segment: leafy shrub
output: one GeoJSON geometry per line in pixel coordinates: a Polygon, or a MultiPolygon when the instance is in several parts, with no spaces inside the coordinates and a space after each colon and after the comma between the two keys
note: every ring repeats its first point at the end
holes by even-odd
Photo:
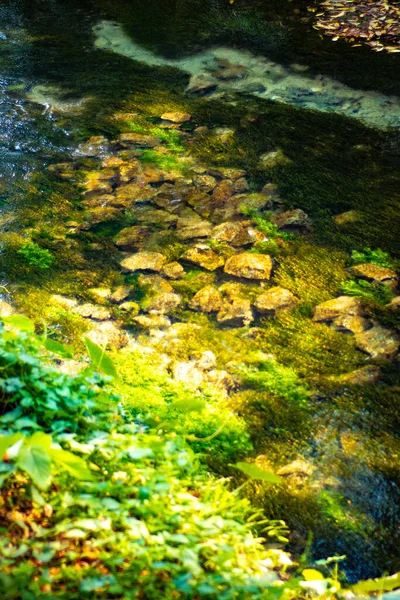
{"type": "MultiPolygon", "coordinates": [[[[0,519],[3,530],[0,545],[0,593],[11,600],[81,600],[92,598],[135,599],[148,600],[210,597],[244,599],[279,597],[285,588],[273,570],[291,562],[280,549],[266,550],[250,531],[250,520],[256,524],[260,516],[251,512],[249,502],[228,491],[225,483],[204,472],[187,444],[175,434],[166,437],[145,432],[118,408],[118,400],[104,388],[111,378],[105,379],[87,369],[75,378],[60,373],[55,364],[56,356],[43,347],[43,340],[34,335],[32,322],[22,317],[10,317],[9,322],[23,332],[0,330],[1,401],[2,408],[0,445],[11,453],[1,452],[0,472],[7,475],[0,490],[0,519]]],[[[109,370],[110,364],[99,349],[89,346],[91,358],[100,369],[109,370]]],[[[267,522],[267,532],[275,531],[275,525],[267,522]]]]}
{"type": "Polygon", "coordinates": [[[18,250],[18,254],[22,255],[27,263],[40,269],[47,269],[51,267],[54,262],[55,258],[49,250],[41,248],[39,245],[33,242],[27,242],[18,250]]]}
{"type": "Polygon", "coordinates": [[[370,282],[360,279],[344,281],[341,285],[341,291],[345,294],[376,302],[380,304],[384,305],[390,302],[394,295],[390,288],[384,284],[370,282]]]}

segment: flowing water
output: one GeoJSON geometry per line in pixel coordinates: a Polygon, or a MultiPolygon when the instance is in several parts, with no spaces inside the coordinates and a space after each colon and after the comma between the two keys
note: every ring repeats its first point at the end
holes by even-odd
{"type": "MultiPolygon", "coordinates": [[[[122,228],[142,224],[152,230],[144,249],[162,251],[171,261],[181,256],[191,238],[176,237],[176,218],[155,206],[111,207],[107,217],[99,216],[104,205],[83,204],[77,183],[87,172],[100,170],[100,158],[78,155],[75,149],[93,135],[103,135],[110,141],[123,132],[160,132],[160,114],[176,110],[190,113],[193,118],[181,127],[183,136],[165,135],[166,152],[147,149],[140,159],[165,172],[181,168],[181,156],[201,176],[207,167],[245,169],[250,191],[258,193],[266,183],[276,184],[286,208],[302,208],[309,216],[314,227],[294,243],[295,249],[277,253],[277,281],[300,297],[302,306],[294,315],[275,320],[257,318],[250,329],[246,320],[222,329],[212,317],[199,320],[187,306],[170,314],[173,323],[187,323],[200,328],[177,349],[187,358],[197,343],[215,352],[222,364],[246,363],[251,351],[262,351],[266,357],[249,365],[262,371],[271,352],[285,368],[292,368],[310,391],[308,409],[293,405],[276,391],[272,395],[254,385],[234,393],[228,399],[248,424],[256,452],[287,472],[288,483],[284,491],[253,495],[269,517],[285,519],[292,530],[291,550],[302,553],[313,531],[312,553],[315,558],[346,554],[345,569],[350,580],[400,570],[400,471],[399,464],[400,384],[398,355],[389,361],[374,360],[354,347],[353,337],[310,321],[314,305],[338,295],[351,250],[369,247],[389,252],[395,264],[400,258],[399,212],[400,106],[399,58],[320,39],[306,21],[307,9],[299,2],[299,14],[281,2],[253,2],[230,6],[216,0],[171,0],[141,4],[135,0],[87,0],[64,2],[53,0],[0,0],[0,116],[1,278],[8,291],[4,297],[32,316],[45,313],[53,293],[86,300],[88,288],[112,288],[124,282],[118,265],[125,255],[112,241],[122,228]],[[53,268],[32,273],[21,261],[17,251],[27,239],[51,251],[57,259],[53,268]],[[381,369],[380,384],[353,386],[333,379],[371,363],[381,369]],[[68,165],[58,178],[46,170],[49,165],[67,161],[68,165]],[[332,217],[350,211],[349,221],[342,226],[332,217]],[[251,419],[246,414],[246,405],[254,407],[251,419]]],[[[194,269],[174,288],[188,300],[205,284],[230,284],[225,275],[194,269]]],[[[397,315],[375,306],[368,318],[383,324],[393,333],[399,327],[397,315]]],[[[74,342],[73,318],[51,314],[51,326],[74,342]]],[[[197,206],[195,198],[178,214],[179,218],[219,221],[197,206]]],[[[162,341],[165,332],[148,340],[148,344],[167,354],[177,352],[162,341]]],[[[245,292],[252,299],[259,286],[249,282],[245,292]]],[[[126,327],[133,337],[138,334],[130,321],[126,327]]]]}

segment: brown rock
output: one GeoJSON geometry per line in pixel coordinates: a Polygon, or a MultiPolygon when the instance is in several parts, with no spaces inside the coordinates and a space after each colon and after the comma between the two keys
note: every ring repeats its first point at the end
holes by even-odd
{"type": "Polygon", "coordinates": [[[118,167],[123,164],[124,164],[124,161],[120,158],[116,156],[112,156],[103,160],[101,164],[103,168],[114,168],[118,167]]]}
{"type": "Polygon", "coordinates": [[[172,311],[176,309],[181,303],[182,299],[180,295],[172,292],[165,292],[155,296],[148,301],[144,307],[144,311],[153,314],[167,314],[172,311]]]}
{"type": "Polygon", "coordinates": [[[132,147],[133,146],[143,148],[152,148],[160,144],[160,139],[154,136],[144,134],[134,133],[121,133],[118,139],[120,145],[126,148],[132,147]]]}
{"type": "Polygon", "coordinates": [[[221,179],[229,179],[233,181],[237,180],[246,176],[246,171],[240,169],[230,168],[226,168],[220,167],[222,168],[209,168],[207,171],[208,174],[221,179]]]}
{"type": "Polygon", "coordinates": [[[222,306],[222,296],[220,292],[212,285],[208,285],[203,288],[194,296],[188,306],[193,310],[199,311],[204,313],[208,313],[215,312],[220,310],[222,306]]]}
{"type": "Polygon", "coordinates": [[[274,314],[282,310],[288,310],[293,308],[298,304],[299,300],[295,297],[293,293],[286,289],[281,287],[272,287],[256,298],[255,305],[256,309],[262,314],[274,314]]]}
{"type": "Polygon", "coordinates": [[[345,315],[341,315],[332,322],[332,325],[339,331],[352,334],[361,333],[371,328],[372,326],[371,322],[365,318],[360,316],[345,315]]]}
{"type": "Polygon", "coordinates": [[[86,216],[87,220],[93,225],[99,224],[104,222],[117,221],[123,216],[120,210],[116,208],[108,206],[103,207],[96,207],[91,209],[87,211],[86,216]]]}
{"type": "Polygon", "coordinates": [[[103,180],[92,178],[84,183],[85,190],[83,193],[86,198],[96,194],[111,194],[113,190],[111,184],[107,181],[103,180]]]}
{"type": "Polygon", "coordinates": [[[270,256],[265,254],[258,254],[242,253],[230,257],[226,262],[224,270],[228,274],[249,279],[266,280],[270,279],[272,268],[272,260],[270,256]]]}
{"type": "Polygon", "coordinates": [[[280,149],[276,151],[272,151],[264,154],[260,156],[260,168],[270,169],[282,164],[286,164],[292,162],[284,154],[280,149]]]}
{"type": "Polygon", "coordinates": [[[254,319],[251,307],[251,303],[249,299],[240,297],[237,297],[230,300],[226,300],[217,315],[217,322],[223,325],[237,326],[238,325],[249,325],[254,319]]]}
{"type": "Polygon", "coordinates": [[[364,263],[351,267],[350,272],[357,277],[373,282],[378,283],[383,283],[388,286],[392,288],[396,287],[398,279],[397,275],[395,271],[389,268],[384,267],[370,263],[364,263]]]}
{"type": "Polygon", "coordinates": [[[105,156],[109,153],[110,149],[110,145],[108,140],[103,136],[92,136],[88,141],[84,143],[79,146],[76,152],[77,155],[89,157],[100,157],[105,156]]]}
{"type": "Polygon", "coordinates": [[[339,296],[341,297],[326,301],[316,306],[314,310],[313,320],[319,322],[327,321],[328,322],[343,316],[360,316],[363,312],[361,300],[351,296],[339,296]]]}
{"type": "Polygon", "coordinates": [[[168,317],[161,315],[138,315],[131,320],[135,323],[144,329],[165,329],[170,327],[171,323],[168,317]]]}
{"type": "Polygon", "coordinates": [[[167,225],[172,224],[177,222],[178,218],[179,217],[166,211],[159,209],[161,210],[146,210],[141,214],[137,214],[138,221],[142,222],[146,224],[152,224],[167,225]]]}
{"type": "Polygon", "coordinates": [[[250,187],[247,181],[244,177],[237,179],[233,184],[233,192],[236,193],[242,193],[248,191],[250,187]]]}
{"type": "Polygon", "coordinates": [[[382,375],[381,370],[378,366],[372,365],[366,366],[351,372],[337,376],[331,376],[327,379],[345,385],[364,385],[375,384],[380,380],[382,375]]]}
{"type": "Polygon", "coordinates": [[[100,323],[96,323],[93,328],[85,335],[93,342],[102,347],[108,347],[118,349],[127,345],[128,341],[126,333],[119,328],[116,324],[110,321],[105,321],[100,323]]]}
{"type": "Polygon", "coordinates": [[[309,217],[303,210],[299,209],[295,209],[272,216],[271,221],[280,229],[303,229],[307,230],[311,228],[311,223],[309,217]]]}
{"type": "Polygon", "coordinates": [[[381,360],[387,360],[393,358],[399,349],[400,345],[400,337],[392,331],[380,325],[376,325],[368,330],[355,336],[356,344],[359,349],[369,354],[371,358],[381,360]]]}
{"type": "Polygon", "coordinates": [[[196,244],[187,251],[181,258],[186,261],[192,263],[210,271],[213,271],[220,267],[224,265],[224,259],[213,251],[209,246],[202,244],[196,244]]]}
{"type": "Polygon", "coordinates": [[[268,183],[263,186],[261,193],[268,197],[268,202],[265,208],[271,208],[275,205],[281,205],[285,204],[279,194],[279,189],[277,185],[272,183],[268,183]]]}
{"type": "Polygon", "coordinates": [[[217,208],[221,206],[225,206],[231,197],[233,193],[233,186],[231,180],[221,180],[215,187],[213,191],[212,196],[213,205],[217,208]]]}
{"type": "Polygon", "coordinates": [[[169,263],[163,267],[162,272],[162,274],[169,278],[174,280],[179,279],[184,276],[185,272],[185,271],[182,266],[178,262],[174,261],[174,262],[169,263]]]}
{"type": "Polygon", "coordinates": [[[165,256],[159,253],[153,252],[137,252],[139,253],[133,254],[126,258],[120,263],[123,270],[126,271],[131,272],[143,270],[148,270],[157,272],[161,271],[166,260],[165,256]]]}
{"type": "Polygon", "coordinates": [[[116,159],[122,161],[118,168],[118,172],[117,179],[120,184],[127,184],[137,177],[142,174],[143,170],[142,166],[139,160],[135,159],[130,161],[126,163],[120,159],[116,159]]]}
{"type": "Polygon", "coordinates": [[[197,238],[207,238],[211,236],[212,230],[212,224],[207,221],[203,221],[198,218],[180,218],[177,223],[177,235],[180,239],[185,240],[197,238]]]}
{"type": "Polygon", "coordinates": [[[217,183],[216,179],[210,175],[201,174],[193,178],[193,183],[195,187],[200,188],[204,192],[212,191],[215,187],[217,183]]]}
{"type": "Polygon", "coordinates": [[[162,293],[169,293],[174,291],[172,285],[162,277],[160,275],[148,274],[141,274],[138,279],[138,283],[141,289],[147,293],[154,295],[162,293]]]}
{"type": "Polygon", "coordinates": [[[87,303],[76,307],[72,309],[72,313],[73,312],[81,316],[86,318],[90,318],[101,321],[105,321],[111,317],[111,313],[107,308],[89,303],[87,303]]]}
{"type": "Polygon", "coordinates": [[[191,114],[187,113],[179,112],[166,112],[161,115],[161,119],[162,119],[166,121],[170,121],[173,123],[182,123],[190,121],[191,117],[191,114]]]}
{"type": "Polygon", "coordinates": [[[149,187],[145,187],[141,186],[136,183],[131,183],[117,188],[116,192],[116,196],[118,200],[122,202],[127,206],[137,203],[144,202],[148,201],[155,196],[156,192],[153,188],[149,187]]]}
{"type": "Polygon", "coordinates": [[[398,297],[393,298],[390,303],[385,306],[393,310],[400,310],[400,296],[396,296],[398,297]]]}
{"type": "Polygon", "coordinates": [[[359,212],[354,210],[350,210],[334,216],[333,217],[334,222],[338,225],[341,226],[358,222],[361,220],[361,216],[359,212]]]}
{"type": "Polygon", "coordinates": [[[119,285],[113,292],[110,298],[111,302],[118,303],[122,302],[128,298],[132,290],[129,286],[119,285]]]}
{"type": "Polygon", "coordinates": [[[148,236],[149,232],[148,228],[141,226],[133,226],[122,229],[114,239],[116,245],[123,248],[132,249],[141,249],[145,241],[148,236]]]}
{"type": "Polygon", "coordinates": [[[213,231],[212,238],[213,239],[220,242],[225,242],[233,246],[237,247],[249,245],[259,241],[263,241],[265,239],[265,235],[250,225],[250,222],[229,222],[229,221],[216,226],[213,231]]]}
{"type": "Polygon", "coordinates": [[[191,77],[188,85],[185,90],[187,93],[191,93],[201,95],[214,91],[219,83],[212,77],[204,74],[199,73],[194,75],[191,77]]]}

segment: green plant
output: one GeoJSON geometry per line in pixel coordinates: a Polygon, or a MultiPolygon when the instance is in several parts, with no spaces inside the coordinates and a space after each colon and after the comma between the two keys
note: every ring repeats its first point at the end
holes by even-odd
{"type": "Polygon", "coordinates": [[[51,267],[54,262],[55,258],[49,250],[41,248],[39,245],[34,242],[27,242],[18,250],[18,254],[22,256],[29,265],[34,266],[40,269],[47,269],[51,267]]]}
{"type": "Polygon", "coordinates": [[[385,252],[380,249],[373,250],[370,248],[365,248],[361,251],[353,250],[351,254],[351,263],[354,265],[364,263],[371,263],[380,266],[388,268],[393,268],[393,262],[390,257],[389,253],[385,252]]]}
{"type": "Polygon", "coordinates": [[[392,290],[384,284],[370,282],[360,279],[355,280],[349,280],[342,283],[340,287],[342,292],[345,294],[373,301],[379,304],[386,305],[394,296],[392,290]]]}

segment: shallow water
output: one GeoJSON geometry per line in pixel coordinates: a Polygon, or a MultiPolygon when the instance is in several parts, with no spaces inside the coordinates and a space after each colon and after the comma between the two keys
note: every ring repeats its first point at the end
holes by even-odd
{"type": "MultiPolygon", "coordinates": [[[[258,191],[266,182],[276,183],[288,208],[303,208],[313,220],[314,230],[309,249],[299,249],[302,277],[310,279],[310,289],[325,274],[312,269],[328,263],[328,257],[338,251],[337,263],[343,268],[345,252],[369,246],[400,256],[400,237],[396,221],[399,216],[399,134],[395,127],[399,117],[396,82],[397,56],[380,58],[357,53],[361,65],[371,65],[363,80],[355,69],[353,50],[316,41],[315,34],[298,25],[303,41],[296,36],[297,26],[282,12],[281,36],[268,34],[269,18],[259,7],[259,28],[237,7],[232,8],[241,31],[240,43],[216,31],[213,20],[226,18],[226,8],[212,1],[208,20],[195,0],[173,7],[168,1],[152,8],[130,2],[25,2],[18,0],[0,4],[1,25],[0,140],[4,256],[1,276],[11,291],[11,299],[33,313],[55,290],[84,299],[88,286],[111,286],[118,282],[120,256],[111,239],[124,225],[107,223],[72,234],[69,223],[81,223],[85,214],[75,185],[68,180],[57,182],[44,171],[47,164],[74,159],[78,144],[93,135],[105,134],[110,140],[121,130],[112,116],[120,112],[139,113],[139,124],[157,122],[165,110],[184,110],[194,115],[186,131],[190,140],[195,126],[234,129],[233,143],[211,135],[191,146],[194,159],[202,163],[246,169],[252,190],[258,191]],[[14,236],[29,236],[55,253],[59,265],[48,274],[26,272],[11,261],[14,236]],[[190,75],[213,72],[217,61],[246,67],[246,76],[217,81],[217,93],[200,97],[186,93],[190,75]],[[259,156],[278,149],[290,160],[267,172],[259,166],[259,156]],[[359,220],[342,229],[334,225],[331,216],[350,210],[359,211],[359,220]],[[286,45],[295,43],[300,65],[310,68],[296,73],[296,58],[286,45]],[[325,91],[304,95],[317,82],[325,91]],[[265,90],[248,89],[256,78],[265,90]]],[[[254,436],[257,451],[264,454],[267,448],[278,464],[287,463],[301,455],[314,464],[315,474],[311,484],[295,483],[292,492],[261,500],[269,516],[286,519],[294,532],[291,548],[302,553],[310,529],[314,531],[313,553],[317,559],[333,554],[347,554],[346,570],[351,580],[400,569],[398,546],[400,470],[394,457],[398,448],[398,363],[383,366],[383,384],[355,391],[345,388],[316,394],[308,414],[289,408],[283,417],[278,406],[270,406],[254,436]]],[[[312,297],[297,321],[274,328],[269,321],[267,338],[248,342],[245,327],[231,333],[211,326],[207,343],[228,363],[234,359],[245,360],[249,349],[277,352],[284,365],[293,367],[310,386],[321,375],[344,373],[363,364],[365,357],[347,349],[343,353],[338,339],[314,340],[305,333],[310,306],[318,302],[312,297]],[[313,350],[322,345],[323,359],[313,350]]],[[[99,164],[90,160],[79,162],[79,169],[97,169],[99,164]]],[[[176,321],[189,320],[188,311],[173,316],[176,321]]]]}

